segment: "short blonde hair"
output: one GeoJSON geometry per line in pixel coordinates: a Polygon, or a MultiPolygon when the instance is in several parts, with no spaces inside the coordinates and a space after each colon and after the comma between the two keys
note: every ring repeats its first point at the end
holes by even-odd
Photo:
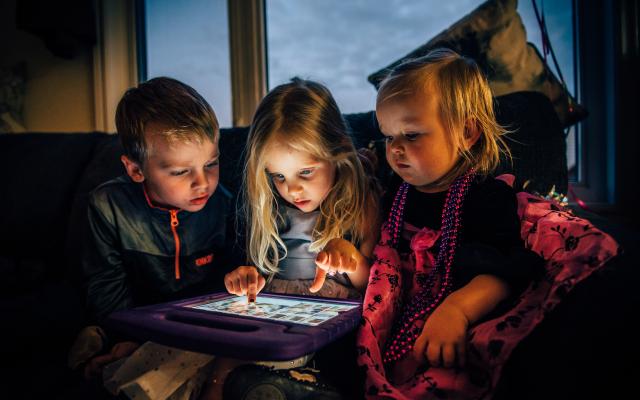
{"type": "Polygon", "coordinates": [[[502,136],[509,132],[496,122],[494,111],[494,100],[488,82],[479,67],[472,59],[464,57],[449,49],[438,48],[421,57],[407,60],[394,68],[381,83],[376,102],[377,107],[393,98],[415,95],[429,91],[435,91],[439,96],[439,114],[445,130],[451,134],[449,138],[461,157],[459,162],[448,173],[428,186],[436,188],[447,187],[458,177],[473,167],[477,174],[485,176],[493,172],[499,164],[501,155],[510,158],[510,151],[502,136]],[[473,123],[480,133],[480,138],[470,149],[464,146],[466,127],[473,123]]]}
{"type": "Polygon", "coordinates": [[[266,151],[275,140],[281,140],[293,149],[308,153],[317,159],[332,163],[335,167],[335,183],[320,206],[320,213],[312,234],[311,251],[320,251],[329,240],[350,235],[353,241],[359,241],[364,237],[366,226],[365,208],[372,197],[362,165],[349,135],[344,121],[336,103],[327,88],[315,82],[293,78],[292,82],[276,87],[261,101],[253,118],[246,147],[247,157],[244,176],[245,214],[248,235],[247,246],[249,259],[263,272],[272,276],[278,272],[278,263],[286,254],[286,248],[278,232],[286,225],[282,202],[266,171],[266,151]]]}
{"type": "Polygon", "coordinates": [[[158,77],[140,84],[136,87],[127,90],[119,102],[116,111],[116,127],[126,155],[133,161],[143,165],[147,159],[149,150],[148,140],[145,136],[145,129],[151,123],[158,123],[167,128],[160,132],[168,141],[189,142],[195,141],[201,143],[207,139],[213,142],[217,140],[219,125],[214,111],[204,98],[193,88],[175,79],[164,77],[158,77]]]}

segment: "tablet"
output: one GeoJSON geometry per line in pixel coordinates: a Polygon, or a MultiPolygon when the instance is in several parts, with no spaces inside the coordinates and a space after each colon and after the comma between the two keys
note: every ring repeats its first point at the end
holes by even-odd
{"type": "Polygon", "coordinates": [[[347,311],[358,307],[358,304],[342,304],[319,300],[309,300],[292,297],[293,298],[266,296],[258,295],[255,302],[249,304],[246,296],[240,297],[235,296],[214,300],[208,300],[191,304],[186,306],[194,309],[229,314],[236,316],[252,317],[274,321],[281,321],[304,325],[317,326],[331,319],[339,316],[341,312],[347,311]]]}
{"type": "Polygon", "coordinates": [[[105,321],[106,327],[130,339],[143,342],[148,340],[169,346],[221,356],[247,360],[281,361],[292,360],[314,352],[357,328],[361,319],[362,307],[360,301],[260,293],[255,303],[248,304],[246,297],[240,297],[226,293],[212,293],[212,294],[179,301],[141,307],[112,313],[105,321]]]}

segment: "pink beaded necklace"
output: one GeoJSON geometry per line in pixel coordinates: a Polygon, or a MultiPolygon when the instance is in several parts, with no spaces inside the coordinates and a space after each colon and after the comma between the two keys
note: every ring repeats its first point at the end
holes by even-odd
{"type": "MultiPolygon", "coordinates": [[[[426,280],[422,283],[420,292],[415,296],[405,308],[400,319],[396,322],[385,351],[383,359],[384,363],[396,361],[408,354],[421,332],[420,328],[413,326],[414,322],[419,319],[425,319],[440,303],[449,294],[451,287],[451,266],[454,258],[461,221],[461,209],[470,184],[475,176],[475,171],[472,167],[466,174],[459,177],[453,182],[448,190],[442,213],[442,231],[439,250],[433,270],[429,274],[426,280]],[[432,293],[439,276],[443,277],[437,293],[432,293]]],[[[402,230],[405,204],[408,190],[410,186],[406,181],[400,187],[396,195],[386,224],[391,234],[391,245],[397,248],[402,230]]]]}

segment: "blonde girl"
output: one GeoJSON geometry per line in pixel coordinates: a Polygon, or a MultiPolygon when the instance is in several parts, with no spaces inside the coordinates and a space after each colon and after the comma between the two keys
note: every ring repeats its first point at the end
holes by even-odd
{"type": "Polygon", "coordinates": [[[289,83],[276,87],[261,102],[254,116],[247,143],[247,158],[244,177],[245,211],[248,240],[247,247],[248,257],[255,266],[242,266],[225,276],[225,285],[231,294],[248,295],[250,302],[267,283],[269,291],[282,293],[313,294],[325,297],[359,297],[366,287],[369,271],[368,258],[376,241],[378,214],[377,193],[367,160],[356,152],[337,104],[328,90],[322,85],[312,81],[294,79],[289,83]]]}

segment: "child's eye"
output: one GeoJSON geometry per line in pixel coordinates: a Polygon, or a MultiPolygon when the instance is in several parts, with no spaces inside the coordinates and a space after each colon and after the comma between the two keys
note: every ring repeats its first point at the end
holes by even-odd
{"type": "Polygon", "coordinates": [[[393,141],[393,136],[384,136],[384,139],[383,139],[385,143],[389,143],[393,141]]]}
{"type": "Polygon", "coordinates": [[[205,165],[205,168],[210,169],[215,167],[219,165],[219,161],[217,160],[212,162],[211,162],[205,165]]]}
{"type": "Polygon", "coordinates": [[[279,174],[275,173],[277,174],[271,174],[271,177],[273,181],[281,183],[282,182],[284,182],[285,178],[283,174],[279,174]]]}
{"type": "Polygon", "coordinates": [[[314,170],[315,169],[302,169],[299,174],[302,176],[309,176],[313,174],[314,170]]]}
{"type": "Polygon", "coordinates": [[[189,171],[185,169],[186,170],[172,171],[171,170],[170,175],[175,176],[180,176],[185,174],[189,171]]]}
{"type": "Polygon", "coordinates": [[[410,141],[414,141],[418,138],[420,134],[418,133],[405,133],[404,135],[406,139],[410,141]]]}

